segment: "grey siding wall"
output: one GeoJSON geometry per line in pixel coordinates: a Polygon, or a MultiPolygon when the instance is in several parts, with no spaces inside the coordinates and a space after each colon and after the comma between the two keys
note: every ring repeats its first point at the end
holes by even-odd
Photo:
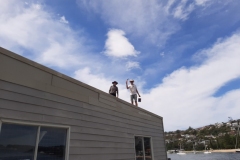
{"type": "Polygon", "coordinates": [[[113,97],[103,92],[50,69],[5,50],[0,47],[0,119],[7,119],[20,121],[33,122],[48,124],[66,125],[71,127],[70,140],[69,160],[135,160],[134,139],[135,135],[149,136],[152,137],[153,147],[153,151],[155,160],[166,160],[166,154],[163,136],[163,125],[161,117],[139,108],[135,107],[128,103],[119,99],[113,97]]]}

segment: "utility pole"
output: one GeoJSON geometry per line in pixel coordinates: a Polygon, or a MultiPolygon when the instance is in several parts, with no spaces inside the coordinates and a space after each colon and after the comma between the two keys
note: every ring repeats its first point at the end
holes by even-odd
{"type": "MultiPolygon", "coordinates": [[[[237,126],[238,130],[237,128],[236,138],[235,149],[237,149],[238,145],[238,141],[239,131],[240,123],[239,125],[240,119],[238,119],[237,122],[237,126]]],[[[232,121],[233,121],[232,117],[228,117],[229,121],[231,124],[232,127],[232,121]]]]}
{"type": "Polygon", "coordinates": [[[235,148],[236,150],[238,146],[238,142],[239,130],[239,120],[240,122],[239,118],[237,121],[237,129],[238,127],[236,135],[236,141],[235,148]]]}
{"type": "Polygon", "coordinates": [[[215,141],[217,144],[217,149],[219,149],[218,144],[217,138],[215,141]]]}

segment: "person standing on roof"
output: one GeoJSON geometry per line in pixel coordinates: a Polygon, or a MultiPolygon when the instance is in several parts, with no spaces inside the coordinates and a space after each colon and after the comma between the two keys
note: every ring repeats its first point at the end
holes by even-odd
{"type": "Polygon", "coordinates": [[[134,83],[134,80],[131,79],[130,81],[130,85],[128,87],[128,78],[126,81],[126,88],[130,90],[130,95],[131,93],[130,97],[132,105],[133,103],[133,99],[135,101],[135,105],[138,106],[137,99],[137,93],[139,97],[141,97],[137,89],[137,87],[134,83]]]}
{"type": "Polygon", "coordinates": [[[111,86],[109,90],[109,94],[114,95],[112,96],[118,97],[119,96],[118,87],[116,85],[119,83],[115,81],[111,83],[114,85],[111,86]]]}

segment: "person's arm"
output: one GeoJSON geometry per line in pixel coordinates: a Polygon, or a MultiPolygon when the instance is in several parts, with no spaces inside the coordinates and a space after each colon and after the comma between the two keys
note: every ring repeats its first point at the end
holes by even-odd
{"type": "Polygon", "coordinates": [[[126,81],[126,88],[129,89],[128,84],[128,78],[126,81]]]}
{"type": "Polygon", "coordinates": [[[111,85],[110,87],[109,92],[109,94],[112,87],[111,85]]]}
{"type": "Polygon", "coordinates": [[[137,89],[136,90],[136,91],[139,96],[140,97],[141,97],[137,89]]]}
{"type": "Polygon", "coordinates": [[[137,95],[138,93],[139,97],[141,97],[139,93],[136,85],[135,84],[137,95]]]}

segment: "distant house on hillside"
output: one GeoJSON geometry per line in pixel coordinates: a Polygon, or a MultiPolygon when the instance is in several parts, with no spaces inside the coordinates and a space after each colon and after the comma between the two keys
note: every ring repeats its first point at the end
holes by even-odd
{"type": "Polygon", "coordinates": [[[209,138],[214,138],[215,140],[216,137],[212,135],[207,135],[204,137],[209,138]]]}
{"type": "Polygon", "coordinates": [[[215,123],[215,126],[218,128],[222,127],[224,124],[225,123],[215,123]]]}
{"type": "Polygon", "coordinates": [[[236,122],[232,123],[233,128],[234,127],[237,127],[239,125],[237,124],[239,123],[236,122]]]}
{"type": "Polygon", "coordinates": [[[229,127],[233,125],[229,122],[227,122],[226,125],[227,126],[229,127]]]}
{"type": "Polygon", "coordinates": [[[222,136],[226,135],[226,133],[219,133],[218,136],[222,136]]]}

